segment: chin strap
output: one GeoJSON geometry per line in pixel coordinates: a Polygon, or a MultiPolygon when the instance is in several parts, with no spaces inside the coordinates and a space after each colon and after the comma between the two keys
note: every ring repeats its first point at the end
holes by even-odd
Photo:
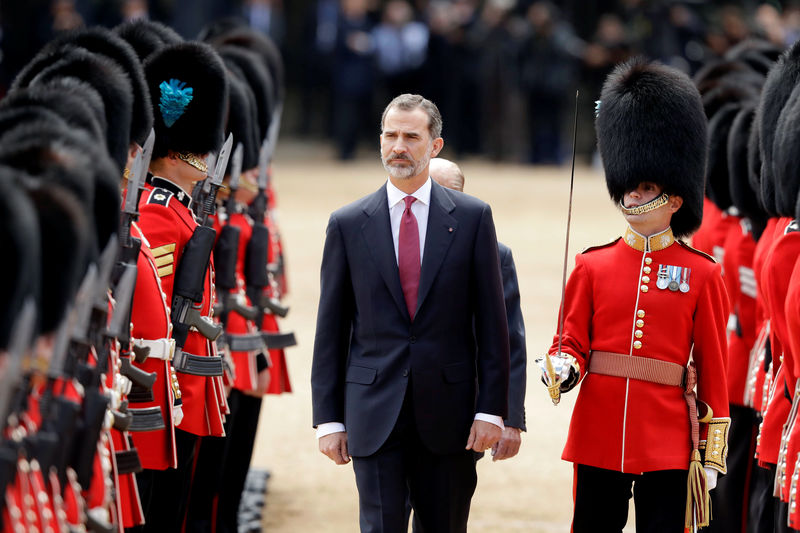
{"type": "Polygon", "coordinates": [[[662,194],[649,202],[642,205],[631,208],[628,208],[623,205],[622,201],[619,202],[619,206],[622,212],[627,215],[640,215],[657,209],[667,204],[669,200],[669,196],[665,193],[662,194]]]}

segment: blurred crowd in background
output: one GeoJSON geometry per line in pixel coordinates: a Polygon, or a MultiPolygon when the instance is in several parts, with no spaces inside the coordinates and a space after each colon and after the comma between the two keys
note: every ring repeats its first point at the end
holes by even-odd
{"type": "Polygon", "coordinates": [[[287,62],[289,90],[284,136],[329,140],[340,160],[353,159],[362,140],[374,144],[380,111],[391,98],[403,92],[419,93],[436,102],[443,114],[446,155],[459,158],[478,154],[498,161],[559,164],[570,157],[575,91],[580,89],[579,154],[590,158],[594,151],[593,106],[604,78],[615,64],[635,54],[643,54],[693,74],[701,64],[751,36],[760,36],[783,48],[800,38],[800,2],[633,0],[232,0],[3,0],[0,15],[1,29],[0,89],[7,86],[20,67],[55,33],[78,26],[96,24],[111,26],[129,18],[146,17],[164,22],[189,39],[209,20],[227,16],[240,17],[278,43],[287,62]]]}

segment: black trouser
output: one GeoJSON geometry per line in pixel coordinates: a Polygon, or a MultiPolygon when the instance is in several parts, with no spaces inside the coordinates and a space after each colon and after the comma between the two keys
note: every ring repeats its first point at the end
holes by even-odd
{"type": "Polygon", "coordinates": [[[641,533],[680,533],[684,532],[688,470],[664,470],[644,473],[640,475],[624,473],[578,464],[576,474],[577,478],[572,533],[621,533],[627,522],[629,501],[633,494],[636,513],[636,532],[641,533]]]}
{"type": "Polygon", "coordinates": [[[775,508],[773,495],[775,475],[774,466],[770,465],[766,468],[758,466],[757,460],[753,459],[753,475],[750,490],[748,519],[747,524],[747,533],[773,533],[775,530],[775,508]]]}
{"type": "Polygon", "coordinates": [[[230,411],[224,425],[226,437],[203,437],[200,447],[191,488],[192,492],[187,515],[186,533],[236,533],[238,529],[238,510],[248,471],[252,454],[262,399],[246,395],[240,391],[233,389],[227,398],[230,411]]]}
{"type": "Polygon", "coordinates": [[[752,479],[753,459],[757,432],[756,419],[756,412],[751,408],[734,405],[730,405],[731,424],[728,442],[727,474],[720,477],[716,488],[711,491],[711,498],[713,518],[709,527],[703,530],[709,533],[742,533],[745,527],[749,502],[749,492],[752,479]]]}
{"type": "Polygon", "coordinates": [[[470,503],[477,481],[474,452],[465,450],[454,454],[440,455],[430,452],[421,441],[414,422],[409,392],[407,393],[398,421],[388,439],[375,454],[365,457],[352,457],[359,497],[360,523],[361,533],[407,533],[406,503],[409,498],[414,511],[416,531],[423,533],[455,533],[466,532],[470,503]]]}
{"type": "Polygon", "coordinates": [[[142,526],[128,529],[129,532],[149,532],[180,531],[186,508],[196,443],[199,437],[195,435],[176,428],[175,435],[177,458],[177,468],[162,470],[145,470],[137,475],[137,484],[142,502],[146,523],[142,526]]]}

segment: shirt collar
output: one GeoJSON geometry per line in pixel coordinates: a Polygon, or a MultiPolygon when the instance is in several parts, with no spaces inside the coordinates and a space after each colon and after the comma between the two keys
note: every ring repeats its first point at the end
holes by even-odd
{"type": "Polygon", "coordinates": [[[671,227],[659,233],[646,237],[638,233],[629,226],[626,231],[623,239],[627,245],[636,250],[643,252],[655,252],[666,248],[673,244],[675,240],[671,227]]]}
{"type": "Polygon", "coordinates": [[[150,183],[155,187],[164,189],[173,193],[176,199],[181,203],[188,208],[190,207],[192,202],[191,195],[187,194],[181,187],[168,179],[160,176],[153,176],[150,183]]]}
{"type": "MultiPolygon", "coordinates": [[[[387,190],[388,204],[390,209],[399,203],[403,201],[404,198],[409,195],[397,188],[391,181],[387,179],[387,190]]],[[[423,204],[430,205],[431,186],[431,178],[428,177],[424,184],[410,195],[414,197],[423,204]]]]}

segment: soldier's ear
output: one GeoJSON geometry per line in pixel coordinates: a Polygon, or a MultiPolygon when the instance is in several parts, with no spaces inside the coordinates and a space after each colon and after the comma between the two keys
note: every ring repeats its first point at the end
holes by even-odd
{"type": "Polygon", "coordinates": [[[683,200],[682,196],[672,195],[669,200],[669,207],[672,213],[678,211],[683,204],[683,200]]]}

